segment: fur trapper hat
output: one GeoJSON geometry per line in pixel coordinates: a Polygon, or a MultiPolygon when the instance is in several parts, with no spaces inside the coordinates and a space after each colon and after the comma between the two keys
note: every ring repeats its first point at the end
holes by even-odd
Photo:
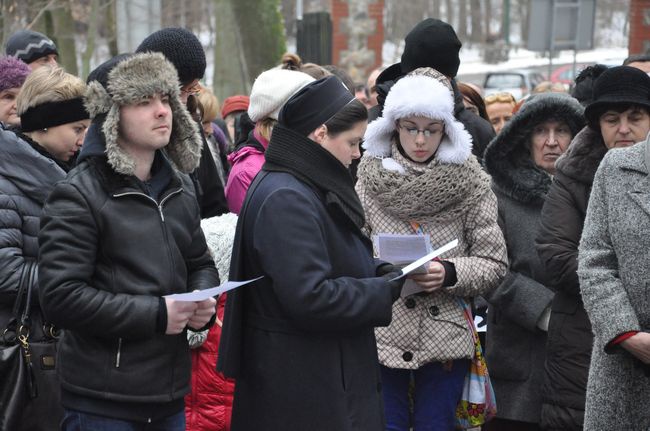
{"type": "Polygon", "coordinates": [[[133,175],[135,170],[135,160],[117,144],[119,132],[120,110],[121,106],[134,104],[155,94],[168,95],[173,118],[171,135],[169,143],[165,148],[170,160],[180,171],[188,173],[196,169],[200,161],[202,142],[198,127],[180,100],[180,85],[175,67],[160,53],[138,53],[138,54],[122,56],[116,60],[111,60],[101,65],[90,75],[97,78],[89,82],[84,99],[85,106],[94,122],[99,122],[105,138],[107,161],[116,172],[126,175],[133,175]]]}
{"type": "Polygon", "coordinates": [[[363,146],[369,156],[380,158],[389,158],[391,154],[391,136],[396,130],[396,122],[400,119],[412,116],[420,116],[443,121],[445,126],[445,134],[437,150],[436,157],[441,163],[456,164],[463,164],[472,154],[472,137],[460,122],[455,119],[453,91],[449,80],[439,72],[431,68],[419,68],[410,73],[395,84],[387,95],[382,116],[370,123],[365,133],[363,146]]]}

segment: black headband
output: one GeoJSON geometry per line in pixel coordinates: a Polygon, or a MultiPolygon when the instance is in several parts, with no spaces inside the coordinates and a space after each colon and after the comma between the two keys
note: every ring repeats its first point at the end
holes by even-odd
{"type": "Polygon", "coordinates": [[[20,116],[21,120],[21,128],[23,132],[30,132],[73,122],[91,118],[84,106],[82,97],[58,102],[47,102],[28,109],[20,116]]]}

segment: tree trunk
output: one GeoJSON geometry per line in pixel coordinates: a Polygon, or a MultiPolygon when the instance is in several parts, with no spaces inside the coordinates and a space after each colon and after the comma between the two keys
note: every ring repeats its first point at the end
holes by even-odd
{"type": "Polygon", "coordinates": [[[484,41],[492,40],[491,36],[492,34],[491,30],[493,13],[492,8],[492,0],[484,0],[483,3],[485,8],[484,37],[484,41]]]}
{"type": "Polygon", "coordinates": [[[106,18],[106,37],[109,50],[110,56],[111,57],[118,55],[119,51],[118,46],[116,29],[115,12],[115,0],[105,0],[106,2],[104,6],[105,10],[106,18]]]}
{"type": "Polygon", "coordinates": [[[527,1],[519,0],[518,5],[521,34],[521,39],[523,47],[527,46],[528,37],[529,19],[529,2],[527,1]]]}
{"type": "Polygon", "coordinates": [[[435,18],[440,19],[441,17],[441,0],[430,0],[429,3],[429,16],[435,18]]]}
{"type": "Polygon", "coordinates": [[[214,71],[212,85],[215,93],[220,100],[235,94],[249,94],[250,90],[249,74],[242,60],[245,62],[232,5],[231,0],[214,0],[216,25],[216,42],[214,46],[214,71]]]}
{"type": "Polygon", "coordinates": [[[69,1],[62,1],[59,7],[52,10],[52,17],[55,31],[50,35],[56,34],[58,36],[55,42],[59,53],[59,62],[67,72],[74,75],[78,75],[78,70],[76,54],[75,35],[75,30],[74,21],[71,14],[71,9],[69,1]]]}
{"type": "Polygon", "coordinates": [[[230,0],[234,12],[235,22],[241,36],[241,51],[245,57],[248,73],[245,77],[249,82],[265,70],[277,65],[286,49],[282,19],[279,9],[279,0],[230,0]]]}
{"type": "Polygon", "coordinates": [[[459,8],[457,32],[459,39],[463,42],[467,40],[468,31],[467,30],[467,0],[459,0],[458,3],[459,8]]]}
{"type": "Polygon", "coordinates": [[[483,26],[481,8],[481,4],[480,0],[471,0],[470,12],[471,16],[471,36],[470,40],[475,43],[483,42],[485,40],[483,26]]]}
{"type": "Polygon", "coordinates": [[[454,3],[455,5],[454,0],[446,0],[446,13],[447,23],[453,26],[454,24],[454,3]]]}
{"type": "Polygon", "coordinates": [[[81,78],[85,80],[90,71],[90,62],[95,50],[95,38],[98,28],[99,0],[91,0],[90,5],[90,10],[88,18],[88,26],[86,44],[86,48],[82,55],[82,67],[81,78]]]}

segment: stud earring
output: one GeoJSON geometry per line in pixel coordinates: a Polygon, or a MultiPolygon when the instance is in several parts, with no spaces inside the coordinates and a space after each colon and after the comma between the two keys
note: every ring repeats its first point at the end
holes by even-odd
{"type": "Polygon", "coordinates": [[[43,128],[42,131],[44,133],[46,133],[48,129],[47,128],[43,128]]]}

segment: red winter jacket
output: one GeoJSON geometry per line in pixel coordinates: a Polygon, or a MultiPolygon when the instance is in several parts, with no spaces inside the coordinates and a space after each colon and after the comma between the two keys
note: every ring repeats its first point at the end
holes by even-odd
{"type": "Polygon", "coordinates": [[[216,371],[216,365],[221,332],[221,321],[223,320],[226,295],[224,294],[219,299],[217,305],[217,312],[218,322],[210,329],[206,341],[199,347],[192,350],[192,365],[191,392],[185,395],[186,431],[229,431],[230,427],[235,380],[226,378],[222,373],[216,371]]]}

